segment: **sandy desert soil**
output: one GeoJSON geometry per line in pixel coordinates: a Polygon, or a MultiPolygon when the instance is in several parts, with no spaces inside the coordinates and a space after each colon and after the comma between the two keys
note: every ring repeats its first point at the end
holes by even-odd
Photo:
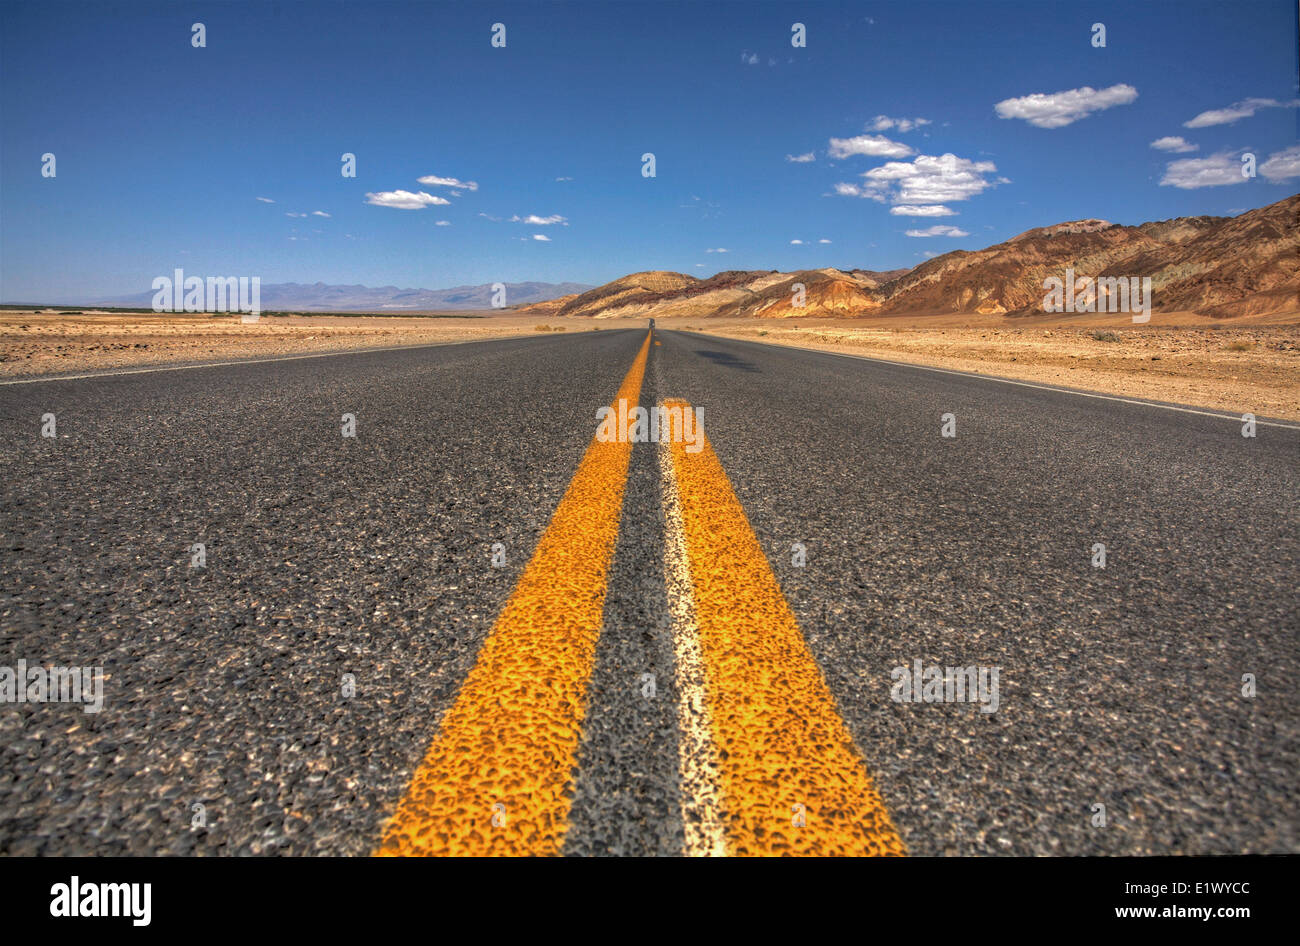
{"type": "MultiPolygon", "coordinates": [[[[853,353],[892,360],[995,375],[1119,395],[1175,402],[1228,412],[1300,420],[1300,313],[1254,320],[1216,320],[1180,313],[1155,316],[1150,324],[1135,327],[1126,316],[1052,317],[1028,320],[958,316],[832,320],[659,319],[660,326],[765,342],[853,353]]],[[[493,314],[479,318],[409,317],[263,316],[257,323],[242,324],[237,317],[107,313],[68,314],[0,310],[0,379],[176,364],[452,342],[535,334],[542,328],[575,332],[645,325],[644,320],[602,320],[493,314]]]]}
{"type": "MultiPolygon", "coordinates": [[[[534,316],[492,315],[481,317],[399,317],[263,316],[255,322],[245,324],[236,316],[185,316],[144,313],[100,313],[64,314],[36,311],[0,310],[0,379],[154,366],[464,341],[533,334],[537,326],[547,324],[534,316]]],[[[564,325],[567,331],[579,331],[594,325],[564,325]]]]}
{"type": "Polygon", "coordinates": [[[1157,315],[1146,325],[1134,326],[1128,316],[987,321],[964,316],[838,320],[658,320],[661,328],[694,328],[707,333],[762,342],[851,353],[890,360],[974,372],[1117,395],[1173,402],[1237,414],[1251,412],[1261,417],[1300,420],[1300,315],[1256,320],[1214,320],[1188,313],[1157,315]]]}

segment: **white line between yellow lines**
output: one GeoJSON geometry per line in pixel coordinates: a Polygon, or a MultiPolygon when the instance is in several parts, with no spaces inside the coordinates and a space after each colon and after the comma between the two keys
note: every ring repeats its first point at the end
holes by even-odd
{"type": "Polygon", "coordinates": [[[675,677],[678,694],[679,775],[684,833],[684,853],[688,856],[727,856],[719,784],[717,752],[712,736],[712,724],[705,691],[705,673],[693,600],[693,588],[683,526],[678,490],[670,446],[666,441],[656,445],[665,518],[665,581],[675,649],[675,677]]]}

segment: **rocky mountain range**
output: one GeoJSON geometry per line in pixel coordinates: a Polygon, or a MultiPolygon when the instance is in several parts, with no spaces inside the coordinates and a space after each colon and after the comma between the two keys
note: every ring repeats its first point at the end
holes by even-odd
{"type": "MultiPolygon", "coordinates": [[[[318,282],[313,284],[282,283],[261,285],[261,306],[264,311],[337,311],[392,312],[396,311],[487,310],[492,308],[493,286],[489,284],[457,287],[442,290],[404,289],[392,286],[372,287],[361,285],[334,285],[318,282]]],[[[534,303],[585,291],[589,286],[576,283],[521,282],[506,284],[505,303],[510,306],[534,303]]],[[[150,307],[155,293],[151,291],[112,299],[95,299],[92,303],[120,307],[150,307]]]]}
{"type": "Polygon", "coordinates": [[[1273,204],[1232,217],[1197,216],[1126,226],[1091,218],[1033,229],[984,250],[948,252],[907,270],[884,271],[825,269],[798,271],[726,271],[705,279],[674,272],[639,272],[588,291],[526,307],[530,314],[601,317],[841,317],[959,313],[1015,318],[1041,313],[1046,277],[1065,278],[1067,268],[1079,276],[1150,277],[1155,311],[1191,311],[1219,318],[1300,310],[1300,194],[1273,204]],[[796,306],[796,283],[804,286],[804,306],[796,306]]]}

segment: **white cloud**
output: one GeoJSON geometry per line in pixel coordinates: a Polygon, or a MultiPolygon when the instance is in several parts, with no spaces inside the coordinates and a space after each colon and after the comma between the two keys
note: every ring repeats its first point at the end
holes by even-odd
{"type": "MultiPolygon", "coordinates": [[[[866,197],[913,208],[934,206],[967,199],[994,185],[983,176],[996,171],[995,163],[988,161],[971,161],[948,153],[942,156],[919,155],[911,162],[888,162],[861,175],[866,181],[865,185],[835,184],[836,190],[841,195],[866,197]]],[[[931,211],[920,216],[938,215],[931,211]]]]}
{"type": "Polygon", "coordinates": [[[922,118],[909,119],[903,118],[893,118],[883,115],[879,115],[867,126],[870,130],[879,131],[894,129],[901,133],[906,133],[917,127],[930,124],[930,120],[922,118]]]}
{"type": "Polygon", "coordinates": [[[793,245],[803,245],[804,241],[800,239],[793,239],[789,242],[793,245]]]}
{"type": "Polygon", "coordinates": [[[313,211],[312,215],[328,218],[332,216],[330,214],[322,211],[313,211]]]}
{"type": "Polygon", "coordinates": [[[1186,128],[1199,128],[1234,123],[1243,118],[1252,117],[1260,108],[1279,107],[1295,108],[1300,105],[1300,100],[1285,103],[1269,98],[1249,98],[1225,108],[1205,111],[1183,124],[1186,128]]]}
{"type": "Polygon", "coordinates": [[[1160,182],[1161,186],[1172,186],[1182,189],[1193,189],[1215,186],[1223,186],[1245,183],[1247,179],[1242,174],[1242,166],[1236,153],[1224,152],[1203,158],[1176,160],[1167,165],[1165,174],[1160,182]]]}
{"type": "Polygon", "coordinates": [[[372,205],[388,207],[399,209],[420,209],[433,205],[449,205],[451,201],[423,192],[414,193],[400,189],[395,191],[366,193],[367,203],[372,205]]]}
{"type": "Polygon", "coordinates": [[[256,197],[256,201],[257,200],[265,203],[272,204],[276,202],[274,200],[258,196],[260,197],[256,197]]]}
{"type": "Polygon", "coordinates": [[[1273,154],[1258,168],[1258,172],[1273,183],[1300,176],[1300,143],[1273,154]]]}
{"type": "Polygon", "coordinates": [[[560,215],[553,215],[544,217],[533,214],[523,217],[516,215],[512,216],[511,222],[522,222],[528,225],[546,225],[563,224],[567,225],[567,219],[560,215]]]}
{"type": "Polygon", "coordinates": [[[914,149],[904,144],[889,139],[883,136],[861,135],[846,139],[830,138],[829,155],[834,158],[845,158],[855,155],[861,155],[883,157],[906,157],[915,153],[914,149]]]}
{"type": "Polygon", "coordinates": [[[548,236],[540,233],[532,234],[532,239],[536,241],[544,241],[548,242],[552,239],[548,236]]]}
{"type": "Polygon", "coordinates": [[[823,238],[818,240],[818,244],[831,244],[832,241],[828,239],[823,238]]]}
{"type": "Polygon", "coordinates": [[[1129,104],[1137,99],[1138,94],[1135,88],[1126,84],[1119,84],[1098,91],[1088,87],[1051,93],[1037,93],[1022,97],[1007,99],[996,104],[995,111],[1002,119],[1022,119],[1037,127],[1052,129],[1066,126],[1095,112],[1118,105],[1129,104]]]}
{"type": "Polygon", "coordinates": [[[1188,142],[1180,136],[1167,136],[1155,140],[1150,143],[1151,148],[1159,150],[1177,153],[1184,153],[1198,150],[1199,146],[1188,142]]]}
{"type": "Polygon", "coordinates": [[[437,186],[455,188],[464,190],[475,191],[478,189],[478,183],[470,181],[463,181],[453,178],[446,178],[433,175],[427,175],[418,178],[417,182],[424,185],[431,186],[437,186]]]}
{"type": "Polygon", "coordinates": [[[563,176],[555,178],[555,182],[570,182],[574,180],[574,178],[570,176],[563,176]]]}
{"type": "Polygon", "coordinates": [[[922,238],[939,236],[956,238],[969,236],[969,233],[953,226],[943,225],[935,225],[925,230],[909,230],[905,232],[908,237],[915,237],[922,238]]]}
{"type": "Polygon", "coordinates": [[[746,64],[755,65],[759,63],[759,56],[755,53],[742,52],[741,61],[746,64]]]}
{"type": "Polygon", "coordinates": [[[729,251],[725,248],[710,248],[706,249],[706,253],[726,253],[729,251]]]}
{"type": "Polygon", "coordinates": [[[450,222],[446,220],[439,220],[434,224],[439,227],[446,226],[451,226],[450,222]]]}
{"type": "Polygon", "coordinates": [[[890,208],[890,214],[899,216],[932,217],[956,215],[956,211],[940,204],[930,205],[898,205],[890,208]]]}
{"type": "Polygon", "coordinates": [[[788,162],[797,163],[809,163],[815,161],[815,152],[807,152],[807,153],[796,155],[787,154],[784,159],[788,162]]]}

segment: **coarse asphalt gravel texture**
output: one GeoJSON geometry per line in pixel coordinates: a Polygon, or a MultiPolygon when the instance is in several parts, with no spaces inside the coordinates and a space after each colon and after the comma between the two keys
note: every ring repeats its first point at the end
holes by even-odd
{"type": "MultiPolygon", "coordinates": [[[[0,637],[3,665],[104,666],[105,710],[94,715],[68,704],[0,704],[0,854],[370,854],[595,433],[595,409],[610,402],[646,334],[639,328],[0,387],[0,637]],[[57,439],[39,436],[44,413],[57,415],[57,439]],[[341,437],[342,414],[356,415],[356,438],[341,437]],[[206,566],[191,568],[192,544],[205,544],[206,566]],[[498,541],[507,564],[491,567],[498,541]],[[208,824],[192,830],[198,804],[208,824]]],[[[1266,426],[1243,438],[1240,422],[845,357],[673,331],[656,331],[640,403],[680,396],[703,409],[703,424],[910,854],[1131,854],[1300,852],[1296,773],[1300,766],[1297,472],[1300,430],[1266,426]],[[998,668],[1000,705],[893,702],[891,669],[925,664],[998,668]],[[940,437],[943,414],[955,414],[957,437],[940,437]],[[1106,544],[1106,568],[1092,567],[1094,543],[1106,544]],[[1242,696],[1242,674],[1255,675],[1258,695],[1242,696]],[[808,549],[804,567],[791,564],[794,542],[808,549]]],[[[663,580],[664,520],[654,443],[634,447],[579,753],[565,854],[678,854],[683,840],[672,639],[663,580]]]]}

